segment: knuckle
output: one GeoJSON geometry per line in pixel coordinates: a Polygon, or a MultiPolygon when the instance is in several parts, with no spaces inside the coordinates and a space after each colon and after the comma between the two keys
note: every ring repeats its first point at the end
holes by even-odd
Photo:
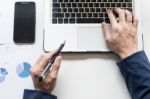
{"type": "Polygon", "coordinates": [[[36,75],[36,70],[32,68],[31,67],[30,72],[31,74],[36,75]]]}
{"type": "Polygon", "coordinates": [[[108,42],[110,42],[110,38],[107,37],[105,38],[106,42],[110,43],[108,42]]]}
{"type": "Polygon", "coordinates": [[[52,82],[53,81],[57,79],[57,76],[55,75],[51,75],[52,82]]]}
{"type": "Polygon", "coordinates": [[[119,8],[116,9],[116,10],[119,14],[123,14],[124,12],[125,11],[119,8]]]}

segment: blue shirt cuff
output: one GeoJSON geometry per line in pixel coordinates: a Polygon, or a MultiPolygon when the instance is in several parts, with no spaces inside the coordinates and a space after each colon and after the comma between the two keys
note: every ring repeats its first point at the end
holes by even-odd
{"type": "Polygon", "coordinates": [[[24,92],[23,99],[57,99],[57,97],[51,94],[45,93],[40,91],[32,90],[25,89],[24,92]]]}
{"type": "Polygon", "coordinates": [[[118,66],[122,67],[128,65],[129,65],[130,62],[133,62],[134,59],[136,61],[142,59],[144,58],[142,57],[146,58],[147,61],[147,59],[146,55],[144,51],[140,51],[138,52],[137,52],[126,58],[118,62],[117,63],[118,66]]]}

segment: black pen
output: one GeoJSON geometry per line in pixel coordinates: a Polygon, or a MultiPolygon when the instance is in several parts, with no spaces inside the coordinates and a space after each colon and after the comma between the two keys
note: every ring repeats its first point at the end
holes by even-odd
{"type": "Polygon", "coordinates": [[[57,56],[59,56],[60,53],[64,46],[66,42],[65,40],[59,47],[58,49],[51,59],[46,67],[42,73],[39,78],[39,82],[43,81],[43,80],[46,76],[50,70],[51,67],[55,60],[57,56]]]}

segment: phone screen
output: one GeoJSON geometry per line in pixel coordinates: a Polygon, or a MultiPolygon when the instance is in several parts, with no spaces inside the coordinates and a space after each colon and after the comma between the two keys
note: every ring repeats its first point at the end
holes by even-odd
{"type": "Polygon", "coordinates": [[[14,25],[14,34],[13,39],[15,43],[33,43],[35,40],[35,19],[36,21],[35,16],[36,16],[35,13],[35,3],[33,2],[16,2],[15,5],[15,10],[14,25]]]}

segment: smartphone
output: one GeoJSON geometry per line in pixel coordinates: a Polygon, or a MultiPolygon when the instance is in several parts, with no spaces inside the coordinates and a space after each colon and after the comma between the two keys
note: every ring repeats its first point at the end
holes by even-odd
{"type": "Polygon", "coordinates": [[[35,30],[36,18],[35,3],[33,2],[16,2],[15,4],[15,8],[14,23],[14,28],[13,39],[15,43],[34,43],[35,41],[35,30]]]}

